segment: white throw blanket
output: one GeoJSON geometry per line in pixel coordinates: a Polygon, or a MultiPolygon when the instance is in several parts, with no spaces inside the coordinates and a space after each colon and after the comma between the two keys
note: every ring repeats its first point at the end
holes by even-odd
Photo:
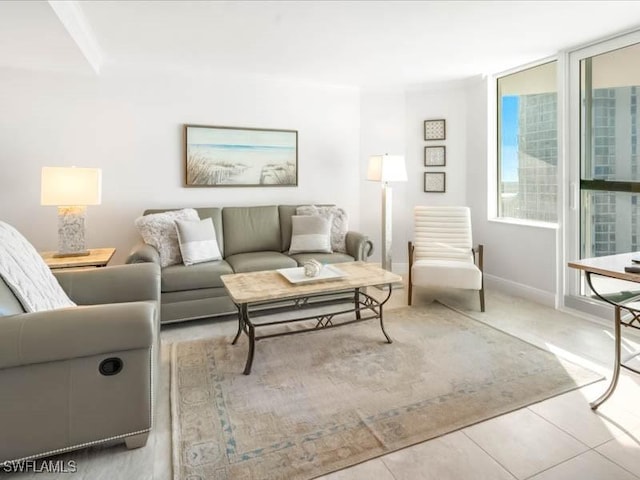
{"type": "Polygon", "coordinates": [[[11,289],[27,312],[35,312],[67,307],[76,306],[68,297],[44,261],[32,245],[13,227],[0,221],[0,276],[11,289]]]}

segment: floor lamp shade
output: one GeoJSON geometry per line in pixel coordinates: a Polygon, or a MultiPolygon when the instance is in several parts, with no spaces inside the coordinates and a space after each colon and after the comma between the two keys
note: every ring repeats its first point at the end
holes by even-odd
{"type": "Polygon", "coordinates": [[[56,167],[43,167],[41,179],[41,206],[58,206],[58,250],[57,257],[88,255],[85,244],[86,205],[99,205],[101,201],[101,170],[96,168],[56,167]]]}
{"type": "Polygon", "coordinates": [[[370,157],[369,160],[367,179],[372,181],[387,182],[403,182],[407,181],[407,175],[404,156],[392,155],[384,154],[386,155],[375,155],[370,157]]]}
{"type": "Polygon", "coordinates": [[[391,256],[392,244],[392,191],[389,182],[407,182],[407,174],[404,156],[384,154],[386,155],[374,155],[369,158],[367,177],[368,180],[381,182],[382,190],[382,256],[381,263],[383,268],[389,271],[392,271],[392,260],[391,256]]]}

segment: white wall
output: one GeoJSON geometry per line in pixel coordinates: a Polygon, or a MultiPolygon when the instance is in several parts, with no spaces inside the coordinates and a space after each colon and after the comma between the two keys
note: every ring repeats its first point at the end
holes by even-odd
{"type": "MultiPolygon", "coordinates": [[[[403,91],[384,91],[382,92],[364,92],[361,96],[361,117],[360,156],[361,176],[360,181],[361,201],[360,214],[362,231],[374,242],[374,253],[370,261],[381,262],[382,200],[381,184],[377,182],[367,181],[366,176],[369,155],[389,154],[406,155],[405,126],[405,97],[403,91]]],[[[405,183],[392,183],[393,224],[392,237],[392,259],[394,270],[398,270],[396,264],[406,262],[406,246],[401,235],[404,230],[403,216],[406,203],[406,192],[407,188],[405,183]]]]}
{"type": "Polygon", "coordinates": [[[408,263],[407,243],[413,236],[413,223],[412,210],[415,205],[466,205],[466,95],[464,83],[439,85],[426,89],[405,91],[367,92],[361,96],[361,165],[363,176],[361,187],[362,196],[361,213],[363,231],[375,240],[376,248],[372,261],[380,261],[381,213],[381,185],[364,180],[368,156],[381,153],[404,154],[406,159],[408,183],[391,183],[393,191],[393,249],[392,256],[395,272],[406,272],[408,263]],[[424,120],[438,118],[446,119],[447,139],[441,142],[424,142],[424,120]],[[444,168],[424,168],[424,149],[425,145],[446,145],[447,163],[444,168]],[[445,193],[424,193],[424,171],[445,171],[447,184],[445,193]]]}
{"type": "Polygon", "coordinates": [[[405,245],[413,236],[413,207],[417,205],[467,205],[467,164],[469,160],[467,154],[467,112],[465,83],[451,83],[446,85],[436,85],[427,89],[408,91],[406,97],[407,139],[407,164],[409,179],[409,186],[407,196],[407,207],[404,212],[405,232],[405,245]],[[446,119],[446,139],[442,141],[424,141],[424,120],[446,119]],[[446,149],[446,165],[442,167],[424,167],[424,146],[444,145],[446,149]],[[446,193],[424,192],[424,172],[446,172],[446,193]]]}
{"type": "Polygon", "coordinates": [[[40,206],[40,170],[42,166],[76,166],[99,167],[103,169],[103,205],[88,207],[88,247],[116,246],[118,250],[113,263],[121,263],[138,237],[133,222],[146,208],[159,207],[250,205],[289,203],[336,203],[348,211],[352,228],[359,229],[360,185],[359,143],[360,113],[359,91],[353,89],[322,86],[261,78],[205,78],[163,73],[106,72],[97,77],[67,76],[61,74],[1,69],[0,77],[0,219],[14,225],[40,250],[57,249],[56,208],[40,206]],[[292,129],[299,130],[299,186],[262,188],[183,188],[183,127],[185,123],[193,124],[292,129]]]}
{"type": "MultiPolygon", "coordinates": [[[[366,92],[361,99],[361,188],[362,196],[361,211],[362,229],[380,246],[380,185],[364,180],[368,155],[379,153],[405,153],[409,182],[393,184],[394,205],[393,244],[394,271],[406,272],[407,255],[406,246],[413,233],[412,207],[416,205],[467,205],[471,207],[475,244],[485,244],[485,271],[488,285],[552,305],[555,301],[557,249],[557,231],[553,229],[503,223],[489,220],[488,204],[495,192],[495,186],[490,185],[488,163],[495,161],[489,154],[488,136],[492,120],[488,114],[487,97],[487,79],[475,78],[464,82],[399,92],[366,92]],[[425,119],[446,119],[446,141],[425,142],[423,135],[423,123],[425,119]],[[424,193],[423,188],[423,175],[425,171],[444,171],[446,175],[446,193],[424,193]],[[446,167],[424,168],[424,145],[446,145],[446,167]]],[[[380,261],[380,248],[372,259],[380,261]]]]}
{"type": "Polygon", "coordinates": [[[486,209],[492,195],[496,195],[495,186],[490,177],[495,172],[488,170],[488,162],[494,162],[495,158],[487,156],[489,149],[494,148],[489,142],[494,142],[493,134],[489,140],[490,122],[494,121],[488,111],[487,98],[487,79],[482,79],[469,84],[466,97],[467,113],[467,151],[474,154],[468,156],[467,167],[468,202],[472,207],[472,220],[474,232],[474,244],[483,243],[485,247],[485,269],[487,284],[515,294],[523,295],[549,305],[555,306],[557,266],[557,230],[534,226],[509,224],[489,220],[490,212],[486,209]]]}
{"type": "MultiPolygon", "coordinates": [[[[466,205],[466,96],[463,83],[420,90],[385,92],[366,92],[361,97],[361,167],[365,173],[368,155],[386,153],[404,154],[406,159],[408,182],[391,184],[393,191],[393,268],[395,272],[406,273],[408,260],[407,243],[413,236],[413,206],[418,205],[466,205]],[[435,118],[446,118],[447,138],[441,142],[424,142],[424,120],[435,118]],[[447,164],[444,168],[424,168],[424,145],[446,145],[447,164]],[[424,175],[425,171],[445,171],[447,184],[445,193],[424,193],[424,175]]],[[[379,247],[381,234],[381,193],[379,184],[363,181],[361,187],[362,195],[361,216],[364,230],[379,247]]],[[[372,261],[380,261],[380,249],[376,248],[372,261]]]]}
{"type": "Polygon", "coordinates": [[[17,227],[39,250],[53,250],[57,248],[56,209],[39,205],[41,166],[94,166],[103,168],[103,204],[88,208],[88,246],[117,246],[116,263],[121,263],[138,237],[132,222],[145,208],[158,207],[249,205],[284,203],[335,203],[348,209],[351,227],[369,235],[377,245],[373,261],[380,261],[381,199],[379,184],[365,180],[369,154],[398,153],[406,155],[409,182],[393,184],[394,204],[393,249],[394,271],[406,271],[406,244],[413,234],[412,207],[419,204],[471,205],[475,243],[485,243],[487,282],[552,303],[556,287],[557,231],[488,221],[487,202],[494,189],[487,189],[487,85],[485,80],[408,91],[368,92],[269,79],[222,79],[107,71],[99,77],[66,76],[62,74],[26,72],[0,69],[0,218],[17,227]],[[289,129],[299,130],[299,186],[295,188],[183,188],[183,123],[289,129]],[[447,140],[427,144],[445,144],[448,164],[441,169],[423,167],[423,120],[443,117],[447,122],[447,140]],[[423,172],[445,170],[448,190],[443,194],[423,192],[423,172]]]}

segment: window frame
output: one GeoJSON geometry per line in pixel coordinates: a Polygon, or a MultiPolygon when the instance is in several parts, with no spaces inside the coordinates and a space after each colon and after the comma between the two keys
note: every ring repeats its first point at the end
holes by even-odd
{"type": "MultiPolygon", "coordinates": [[[[558,253],[558,271],[560,280],[558,295],[561,301],[560,308],[577,311],[601,318],[612,318],[613,308],[600,302],[581,295],[583,285],[580,272],[567,266],[567,262],[581,257],[581,252],[581,187],[582,178],[580,114],[581,97],[580,86],[580,60],[602,54],[640,42],[640,30],[636,29],[619,33],[563,52],[565,57],[567,74],[565,80],[566,102],[566,122],[565,127],[567,134],[565,147],[567,151],[564,178],[568,193],[567,200],[563,205],[563,234],[561,248],[558,253]]],[[[589,183],[588,187],[598,187],[598,183],[589,183]]],[[[620,185],[621,188],[631,188],[620,185]]]]}
{"type": "Polygon", "coordinates": [[[564,196],[561,182],[563,165],[564,117],[563,113],[565,100],[565,62],[563,56],[559,54],[547,57],[494,74],[488,84],[488,101],[491,118],[489,124],[491,126],[488,130],[489,144],[495,146],[490,150],[488,174],[488,191],[493,191],[495,195],[488,195],[488,222],[528,226],[547,229],[559,229],[563,213],[562,200],[564,196]],[[501,139],[500,135],[501,107],[500,97],[498,93],[498,83],[501,78],[514,74],[526,71],[556,61],[557,109],[557,164],[556,173],[557,195],[556,205],[557,221],[551,222],[513,217],[503,216],[501,202],[501,139]]]}

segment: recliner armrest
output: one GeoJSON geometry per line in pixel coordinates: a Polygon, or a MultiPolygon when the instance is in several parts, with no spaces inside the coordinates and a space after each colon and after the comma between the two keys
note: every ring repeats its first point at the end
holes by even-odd
{"type": "Polygon", "coordinates": [[[135,302],[116,304],[73,307],[40,312],[27,313],[4,317],[0,323],[0,369],[69,359],[151,347],[156,337],[155,328],[157,303],[153,302],[135,302]]]}
{"type": "Polygon", "coordinates": [[[80,305],[91,305],[151,300],[160,301],[160,267],[153,263],[145,263],[71,271],[54,271],[54,275],[71,300],[80,305]]]}

